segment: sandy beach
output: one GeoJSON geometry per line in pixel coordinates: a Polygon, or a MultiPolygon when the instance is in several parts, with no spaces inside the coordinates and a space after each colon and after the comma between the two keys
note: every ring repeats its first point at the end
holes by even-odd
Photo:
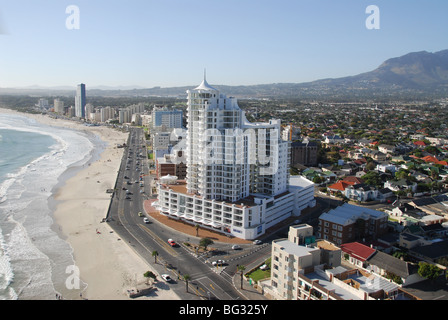
{"type": "MultiPolygon", "coordinates": [[[[146,279],[142,276],[147,270],[158,273],[128,246],[123,241],[119,241],[117,236],[107,224],[101,222],[106,215],[110,201],[110,195],[105,191],[114,187],[117,174],[124,149],[116,148],[117,144],[121,144],[127,140],[128,134],[109,128],[100,126],[90,127],[71,121],[51,118],[43,115],[31,115],[19,113],[47,125],[88,131],[96,135],[107,144],[99,159],[81,169],[73,176],[61,184],[53,195],[55,206],[54,213],[55,227],[72,247],[75,264],[79,269],[81,281],[88,285],[82,294],[82,298],[92,300],[122,300],[129,299],[125,293],[130,288],[137,283],[143,283],[146,279]]],[[[172,290],[157,290],[156,294],[138,299],[161,299],[165,300],[180,299],[172,290]]],[[[9,110],[1,109],[0,112],[15,112],[9,110]]]]}

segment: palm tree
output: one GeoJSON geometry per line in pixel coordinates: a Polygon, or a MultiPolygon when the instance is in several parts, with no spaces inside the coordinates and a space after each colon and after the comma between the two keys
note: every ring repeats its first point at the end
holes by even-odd
{"type": "Polygon", "coordinates": [[[199,224],[197,224],[195,225],[196,231],[196,237],[198,237],[199,226],[200,228],[199,224]]]}
{"type": "Polygon", "coordinates": [[[240,274],[241,278],[241,289],[243,289],[243,275],[246,268],[244,265],[237,265],[237,270],[241,272],[240,274]]]}
{"type": "Polygon", "coordinates": [[[186,291],[188,294],[188,281],[192,278],[187,274],[186,273],[183,277],[183,278],[186,283],[186,291]]]}
{"type": "Polygon", "coordinates": [[[157,251],[153,251],[152,254],[152,255],[155,259],[155,263],[157,263],[157,256],[159,255],[157,251]]]}

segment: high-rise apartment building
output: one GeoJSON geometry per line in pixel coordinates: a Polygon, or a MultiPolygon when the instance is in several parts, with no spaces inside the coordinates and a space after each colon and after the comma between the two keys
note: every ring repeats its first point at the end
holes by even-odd
{"type": "Polygon", "coordinates": [[[55,99],[54,102],[54,112],[59,114],[63,114],[65,113],[64,110],[64,102],[59,99],[55,99]]]}
{"type": "MultiPolygon", "coordinates": [[[[299,215],[302,209],[315,205],[313,183],[301,177],[293,179],[294,183],[290,185],[289,172],[289,150],[290,142],[281,139],[281,124],[279,120],[272,120],[267,123],[250,123],[238,105],[236,98],[228,97],[209,85],[204,77],[203,82],[193,90],[188,90],[187,119],[187,134],[184,154],[185,158],[178,161],[185,161],[187,165],[187,180],[173,185],[159,183],[159,197],[155,206],[164,214],[207,227],[244,239],[254,239],[265,233],[268,228],[293,215],[299,215]]],[[[179,150],[173,147],[173,152],[179,150]]]]}
{"type": "Polygon", "coordinates": [[[75,116],[81,118],[85,118],[86,116],[86,112],[85,108],[86,104],[86,89],[85,84],[78,84],[75,99],[75,116]]]}
{"type": "Polygon", "coordinates": [[[167,128],[182,128],[182,120],[183,114],[182,110],[170,109],[166,107],[162,108],[154,107],[152,114],[152,124],[153,128],[164,126],[167,128]]]}

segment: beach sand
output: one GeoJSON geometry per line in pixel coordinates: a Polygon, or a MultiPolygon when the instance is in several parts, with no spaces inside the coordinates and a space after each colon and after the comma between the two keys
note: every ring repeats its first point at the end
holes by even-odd
{"type": "MultiPolygon", "coordinates": [[[[106,216],[110,201],[110,195],[105,191],[114,187],[121,160],[123,153],[123,149],[117,148],[117,144],[121,144],[127,140],[128,133],[123,133],[114,129],[100,126],[88,127],[73,121],[58,119],[53,119],[43,115],[32,115],[17,113],[35,119],[43,124],[88,131],[97,135],[102,141],[107,142],[107,147],[100,155],[100,159],[83,168],[59,187],[54,195],[55,205],[54,217],[57,227],[63,236],[73,249],[74,262],[78,268],[81,281],[88,285],[82,295],[82,299],[97,300],[120,300],[131,299],[124,293],[137,283],[142,283],[146,280],[142,275],[147,271],[157,272],[130,247],[124,241],[118,241],[118,237],[107,224],[101,222],[106,216]]],[[[171,300],[180,298],[171,290],[158,290],[155,294],[137,299],[156,299],[171,300]]],[[[0,112],[15,112],[7,110],[0,110],[0,112]]]]}

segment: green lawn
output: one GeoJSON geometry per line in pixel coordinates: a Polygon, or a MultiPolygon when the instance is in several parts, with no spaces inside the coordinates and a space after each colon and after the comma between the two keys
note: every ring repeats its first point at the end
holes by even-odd
{"type": "Polygon", "coordinates": [[[249,274],[247,274],[247,278],[249,278],[254,279],[252,280],[256,282],[258,281],[270,277],[271,271],[270,273],[270,269],[266,270],[262,270],[258,269],[249,274]]]}

